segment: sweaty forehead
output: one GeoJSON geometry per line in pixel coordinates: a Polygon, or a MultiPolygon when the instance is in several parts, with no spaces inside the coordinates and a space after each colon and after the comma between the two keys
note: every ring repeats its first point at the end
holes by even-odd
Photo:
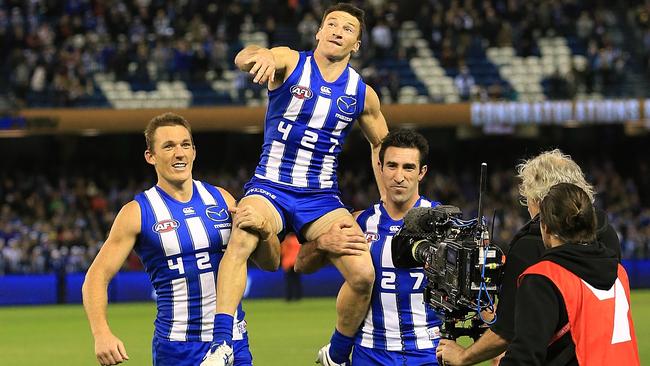
{"type": "Polygon", "coordinates": [[[333,11],[326,16],[325,21],[327,21],[333,19],[346,22],[346,23],[350,23],[357,27],[359,26],[359,22],[357,18],[350,14],[346,12],[340,11],[333,11]]]}

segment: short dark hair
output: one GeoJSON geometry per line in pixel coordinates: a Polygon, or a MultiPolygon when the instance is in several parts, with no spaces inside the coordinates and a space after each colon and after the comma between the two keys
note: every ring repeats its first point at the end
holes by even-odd
{"type": "Polygon", "coordinates": [[[338,3],[327,8],[324,13],[322,19],[321,24],[321,28],[327,16],[331,13],[335,11],[340,11],[345,12],[355,17],[359,21],[360,27],[359,31],[358,40],[361,40],[364,28],[365,28],[365,12],[361,9],[349,3],[338,3]]]}
{"type": "Polygon", "coordinates": [[[379,153],[379,159],[382,165],[384,164],[384,156],[388,147],[411,148],[418,148],[420,155],[420,168],[425,165],[429,151],[429,145],[425,137],[421,134],[413,130],[401,128],[390,132],[382,141],[379,153]]]}
{"type": "Polygon", "coordinates": [[[152,150],[153,144],[154,143],[153,138],[155,132],[159,127],[168,126],[174,126],[179,125],[184,127],[190,132],[190,138],[192,133],[190,124],[184,119],[186,118],[174,113],[169,112],[156,116],[149,121],[144,131],[144,133],[146,144],[148,150],[152,150]]]}
{"type": "Polygon", "coordinates": [[[594,209],[589,196],[585,191],[576,185],[568,183],[560,183],[553,186],[540,204],[540,219],[550,232],[555,235],[566,244],[573,243],[589,243],[594,241],[596,237],[596,217],[594,209]]]}

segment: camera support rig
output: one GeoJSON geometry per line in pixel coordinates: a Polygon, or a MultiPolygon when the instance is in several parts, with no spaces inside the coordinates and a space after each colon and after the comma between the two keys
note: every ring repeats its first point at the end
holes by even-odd
{"type": "Polygon", "coordinates": [[[408,268],[423,266],[427,282],[424,292],[424,302],[438,312],[443,322],[442,334],[444,338],[455,339],[460,336],[468,335],[475,339],[479,337],[486,328],[487,322],[483,318],[481,312],[486,309],[493,308],[493,297],[498,289],[503,256],[499,248],[491,245],[489,232],[482,216],[483,206],[482,198],[485,192],[487,164],[483,163],[481,167],[480,190],[478,205],[478,217],[470,220],[461,220],[461,210],[453,206],[439,206],[431,208],[412,208],[406,216],[402,228],[393,238],[393,261],[397,267],[408,268]],[[469,313],[476,313],[471,319],[471,328],[457,327],[457,322],[469,320],[469,313]]]}

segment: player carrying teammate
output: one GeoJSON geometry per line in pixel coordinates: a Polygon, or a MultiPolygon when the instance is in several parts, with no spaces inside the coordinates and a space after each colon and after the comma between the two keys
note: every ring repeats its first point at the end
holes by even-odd
{"type": "MultiPolygon", "coordinates": [[[[151,119],[145,130],[146,145],[145,160],[155,168],[158,180],[155,186],[139,194],[122,208],[116,217],[108,237],[87,273],[83,288],[83,301],[95,342],[96,357],[101,365],[115,365],[129,359],[123,342],[112,333],[107,320],[107,286],[134,248],[143,263],[156,293],[157,313],[152,348],[154,366],[197,366],[208,351],[212,340],[216,298],[215,273],[227,244],[233,226],[253,231],[265,243],[253,258],[261,267],[272,270],[277,269],[279,261],[279,242],[268,226],[260,226],[258,214],[249,207],[235,209],[235,200],[226,190],[192,179],[192,168],[196,153],[189,123],[182,117],[169,112],[151,119]],[[232,220],[228,210],[237,211],[236,219],[232,220]]],[[[233,333],[235,365],[252,365],[243,310],[238,303],[233,333]]],[[[221,356],[233,358],[232,352],[221,356]]]]}

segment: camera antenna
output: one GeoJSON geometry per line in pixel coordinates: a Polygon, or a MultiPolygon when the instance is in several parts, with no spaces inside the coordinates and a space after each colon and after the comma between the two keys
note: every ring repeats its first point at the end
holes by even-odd
{"type": "Polygon", "coordinates": [[[484,226],[483,221],[483,196],[486,191],[486,183],[487,179],[486,175],[487,167],[487,163],[483,162],[481,165],[480,174],[480,186],[478,202],[478,218],[477,218],[479,226],[482,227],[484,226]]]}

